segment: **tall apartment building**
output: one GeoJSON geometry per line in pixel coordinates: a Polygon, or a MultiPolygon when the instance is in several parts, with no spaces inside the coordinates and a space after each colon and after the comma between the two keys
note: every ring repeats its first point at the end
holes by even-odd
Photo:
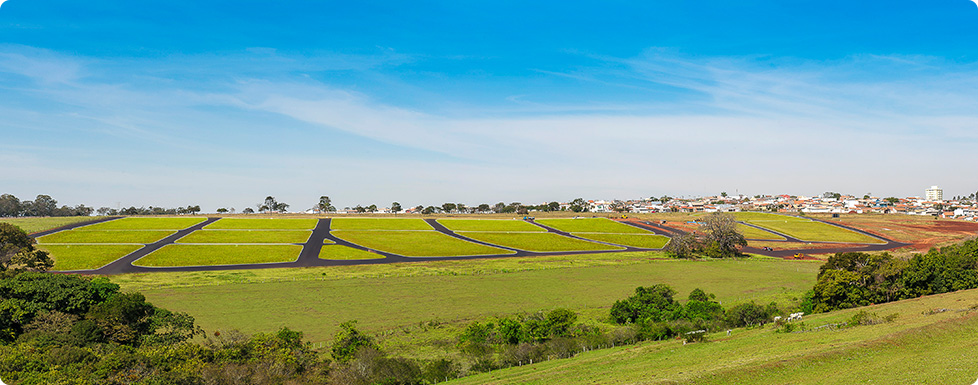
{"type": "Polygon", "coordinates": [[[931,188],[926,190],[925,195],[927,201],[937,202],[938,201],[943,201],[943,191],[940,187],[936,186],[932,186],[931,188]]]}

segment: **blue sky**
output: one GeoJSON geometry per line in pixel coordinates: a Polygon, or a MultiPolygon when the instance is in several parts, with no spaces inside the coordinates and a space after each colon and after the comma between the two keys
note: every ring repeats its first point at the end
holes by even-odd
{"type": "Polygon", "coordinates": [[[67,204],[125,206],[201,204],[207,212],[220,207],[246,208],[273,194],[296,210],[311,207],[321,195],[330,195],[339,206],[405,204],[535,202],[576,198],[621,199],[668,195],[789,193],[807,195],[828,191],[897,196],[919,195],[933,183],[945,187],[945,195],[966,195],[978,190],[978,44],[978,6],[968,0],[860,2],[845,1],[551,2],[362,2],[148,1],[133,7],[131,2],[10,0],[0,6],[0,188],[25,200],[44,192],[67,204]]]}

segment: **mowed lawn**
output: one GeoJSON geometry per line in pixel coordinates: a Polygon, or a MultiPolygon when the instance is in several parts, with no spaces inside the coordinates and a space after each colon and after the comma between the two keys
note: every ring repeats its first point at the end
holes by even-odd
{"type": "Polygon", "coordinates": [[[769,229],[806,241],[839,242],[870,243],[885,243],[877,239],[835,226],[802,218],[781,215],[758,213],[735,213],[738,219],[748,223],[769,229]]]}
{"type": "Polygon", "coordinates": [[[742,224],[737,223],[737,229],[743,234],[745,238],[750,239],[775,240],[784,240],[785,238],[777,235],[770,232],[766,231],[742,224]]]}
{"type": "Polygon", "coordinates": [[[413,218],[397,219],[399,218],[332,218],[330,224],[330,228],[334,230],[433,230],[433,228],[421,219],[413,218]]]}
{"type": "Polygon", "coordinates": [[[539,223],[565,232],[572,233],[586,232],[593,233],[627,233],[652,234],[652,232],[604,218],[583,218],[579,219],[545,219],[535,220],[539,223]]]}
{"type": "Polygon", "coordinates": [[[331,341],[340,323],[357,319],[361,328],[370,333],[415,325],[423,321],[464,323],[490,316],[498,316],[564,307],[577,310],[608,308],[616,301],[630,296],[636,287],[662,283],[670,285],[684,296],[696,287],[715,294],[725,306],[755,300],[759,303],[797,299],[813,285],[821,262],[774,260],[719,260],[693,261],[652,258],[658,253],[625,253],[612,256],[597,255],[584,260],[563,256],[323,267],[319,268],[251,270],[213,272],[134,274],[112,277],[125,290],[139,289],[153,305],[189,313],[207,331],[238,329],[246,333],[266,332],[285,327],[304,332],[309,342],[331,341]]]}
{"type": "Polygon", "coordinates": [[[601,250],[622,250],[623,248],[571,238],[552,233],[542,233],[526,232],[522,233],[486,232],[458,232],[459,235],[484,242],[516,249],[538,252],[590,251],[601,250]]]}
{"type": "Polygon", "coordinates": [[[331,233],[339,238],[364,247],[408,257],[432,257],[510,254],[512,251],[490,247],[457,239],[433,230],[427,231],[378,231],[336,230],[331,233]]]}
{"type": "Polygon", "coordinates": [[[583,238],[598,241],[633,247],[653,249],[659,249],[663,247],[669,242],[670,238],[662,235],[630,234],[594,233],[574,233],[573,235],[583,238]]]}
{"type": "Polygon", "coordinates": [[[38,247],[42,250],[48,251],[55,262],[53,270],[57,271],[98,269],[103,266],[143,247],[142,245],[96,245],[42,245],[38,247]]]}
{"type": "Polygon", "coordinates": [[[318,220],[310,218],[223,218],[206,226],[205,230],[305,230],[310,230],[316,227],[318,220]]]}
{"type": "Polygon", "coordinates": [[[127,217],[82,227],[85,230],[181,230],[195,225],[205,221],[207,218],[191,217],[183,218],[161,217],[127,217]]]}
{"type": "Polygon", "coordinates": [[[653,342],[587,352],[568,359],[555,360],[495,371],[448,382],[452,384],[748,384],[835,384],[844,385],[860,383],[897,384],[972,384],[978,376],[978,357],[974,335],[978,335],[978,313],[965,311],[978,301],[978,290],[971,290],[804,317],[804,325],[809,328],[844,322],[858,312],[864,311],[884,317],[895,313],[896,319],[892,322],[833,330],[828,329],[802,333],[775,333],[772,325],[753,329],[735,329],[729,337],[723,332],[707,335],[708,342],[685,345],[676,340],[653,342]],[[927,314],[934,309],[952,309],[943,313],[927,314]]]}
{"type": "Polygon", "coordinates": [[[322,247],[319,256],[320,259],[335,260],[351,260],[374,259],[382,259],[386,258],[382,255],[341,245],[327,245],[322,247]]]}
{"type": "Polygon", "coordinates": [[[175,233],[174,231],[160,230],[120,230],[100,231],[78,230],[70,230],[56,233],[41,237],[36,240],[40,243],[94,243],[113,244],[111,243],[146,244],[153,243],[175,233]]]}
{"type": "Polygon", "coordinates": [[[231,243],[238,244],[261,243],[302,243],[306,242],[311,234],[311,231],[302,231],[280,230],[267,231],[259,230],[200,230],[192,233],[178,240],[177,243],[231,243]]]}
{"type": "Polygon", "coordinates": [[[303,246],[293,245],[168,245],[132,263],[138,266],[157,267],[220,265],[286,262],[292,262],[298,259],[303,246]]]}
{"type": "Polygon", "coordinates": [[[522,220],[496,220],[488,219],[484,220],[478,219],[439,219],[438,222],[453,231],[472,231],[491,232],[495,231],[506,232],[545,232],[545,229],[522,220]]]}
{"type": "Polygon", "coordinates": [[[0,222],[5,223],[10,223],[20,228],[29,234],[52,229],[76,223],[100,219],[102,217],[29,217],[27,218],[0,218],[0,222]]]}

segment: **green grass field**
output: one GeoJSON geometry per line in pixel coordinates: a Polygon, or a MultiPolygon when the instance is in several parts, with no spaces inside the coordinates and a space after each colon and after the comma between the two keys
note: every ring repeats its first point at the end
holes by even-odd
{"type": "Polygon", "coordinates": [[[20,228],[29,234],[52,229],[75,223],[99,219],[103,217],[31,217],[27,218],[0,218],[0,222],[10,223],[20,228]]]}
{"type": "Polygon", "coordinates": [[[381,259],[385,258],[384,256],[377,254],[341,245],[330,245],[322,247],[319,256],[320,259],[335,260],[350,260],[373,259],[381,259]]]}
{"type": "Polygon", "coordinates": [[[296,245],[168,245],[132,263],[137,266],[160,267],[183,266],[218,265],[263,263],[282,262],[291,262],[297,260],[303,246],[296,245]]]}
{"type": "Polygon", "coordinates": [[[304,332],[309,342],[330,341],[340,322],[356,319],[363,330],[373,333],[415,325],[430,320],[461,324],[481,318],[564,307],[580,311],[599,308],[604,313],[614,302],[631,294],[636,287],[666,282],[683,295],[698,287],[715,294],[726,305],[753,300],[763,303],[796,300],[813,285],[821,262],[774,260],[721,260],[695,261],[662,259],[659,252],[595,254],[587,257],[559,256],[428,262],[312,268],[173,273],[129,274],[111,277],[126,290],[139,290],[155,305],[176,311],[189,312],[208,333],[218,330],[239,329],[245,333],[266,332],[285,326],[304,332]]]}
{"type": "Polygon", "coordinates": [[[457,234],[481,241],[512,248],[529,251],[544,252],[580,251],[601,250],[621,250],[622,248],[565,237],[554,233],[511,233],[489,232],[461,232],[457,234]]]}
{"type": "Polygon", "coordinates": [[[737,229],[743,234],[745,238],[750,239],[775,240],[784,240],[785,238],[763,230],[741,224],[737,224],[737,229]]]}
{"type": "Polygon", "coordinates": [[[223,218],[204,227],[208,230],[310,230],[316,227],[318,220],[313,218],[223,218]]]}
{"type": "Polygon", "coordinates": [[[521,220],[498,220],[462,219],[439,219],[438,222],[453,231],[469,231],[492,232],[496,231],[503,232],[545,232],[546,230],[540,227],[521,220]]]}
{"type": "Polygon", "coordinates": [[[144,244],[153,243],[175,233],[174,231],[158,230],[137,230],[129,231],[123,230],[101,231],[91,231],[78,229],[60,232],[41,237],[37,239],[38,243],[115,243],[144,244]]]}
{"type": "Polygon", "coordinates": [[[573,235],[584,238],[599,241],[634,247],[654,249],[658,249],[663,247],[669,242],[670,238],[662,235],[630,234],[593,233],[592,233],[574,233],[573,235]]]}
{"type": "Polygon", "coordinates": [[[511,254],[511,251],[489,247],[469,242],[463,241],[435,231],[372,231],[339,230],[331,232],[334,236],[352,243],[372,249],[410,257],[429,257],[452,256],[511,254]]]}
{"type": "Polygon", "coordinates": [[[845,229],[819,222],[812,221],[808,219],[781,215],[758,213],[737,213],[736,217],[740,220],[785,234],[806,241],[872,243],[883,243],[882,241],[845,229]]]}
{"type": "Polygon", "coordinates": [[[55,263],[53,270],[57,271],[97,269],[113,261],[137,250],[141,248],[141,245],[43,245],[38,248],[49,252],[55,263]]]}
{"type": "Polygon", "coordinates": [[[637,345],[591,351],[568,359],[548,361],[525,366],[499,370],[449,382],[453,384],[843,384],[866,383],[893,384],[971,384],[978,376],[978,355],[974,354],[978,332],[978,312],[954,311],[928,315],[931,309],[965,310],[978,303],[978,291],[972,290],[805,317],[804,324],[810,328],[826,324],[843,322],[859,311],[864,310],[882,316],[897,314],[896,320],[890,323],[860,326],[846,329],[784,334],[774,332],[772,326],[754,329],[736,329],[731,336],[721,333],[709,334],[707,342],[683,346],[680,341],[645,342],[637,345]]]}
{"type": "Polygon", "coordinates": [[[177,243],[235,243],[239,244],[258,243],[302,243],[306,242],[311,234],[311,231],[299,231],[277,230],[272,231],[252,230],[200,230],[192,233],[178,240],[177,243]]]}
{"type": "Polygon", "coordinates": [[[331,229],[336,230],[433,230],[433,228],[421,219],[415,218],[407,218],[403,219],[393,218],[332,218],[330,225],[331,229]]]}
{"type": "Polygon", "coordinates": [[[581,219],[542,219],[535,221],[541,224],[569,233],[587,232],[592,233],[629,233],[650,234],[653,232],[620,223],[604,218],[583,218],[581,219]]]}
{"type": "Polygon", "coordinates": [[[166,217],[127,217],[119,219],[83,227],[84,230],[180,230],[200,223],[206,220],[206,218],[196,217],[186,217],[182,218],[166,217]]]}

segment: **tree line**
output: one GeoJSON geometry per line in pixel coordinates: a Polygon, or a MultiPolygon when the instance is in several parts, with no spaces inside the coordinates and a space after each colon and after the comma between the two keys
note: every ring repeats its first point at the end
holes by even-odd
{"type": "Polygon", "coordinates": [[[58,207],[58,202],[49,195],[39,195],[32,201],[23,201],[11,194],[2,194],[0,197],[0,217],[46,217],[85,216],[91,215],[95,210],[82,204],[72,207],[65,205],[58,207]]]}

